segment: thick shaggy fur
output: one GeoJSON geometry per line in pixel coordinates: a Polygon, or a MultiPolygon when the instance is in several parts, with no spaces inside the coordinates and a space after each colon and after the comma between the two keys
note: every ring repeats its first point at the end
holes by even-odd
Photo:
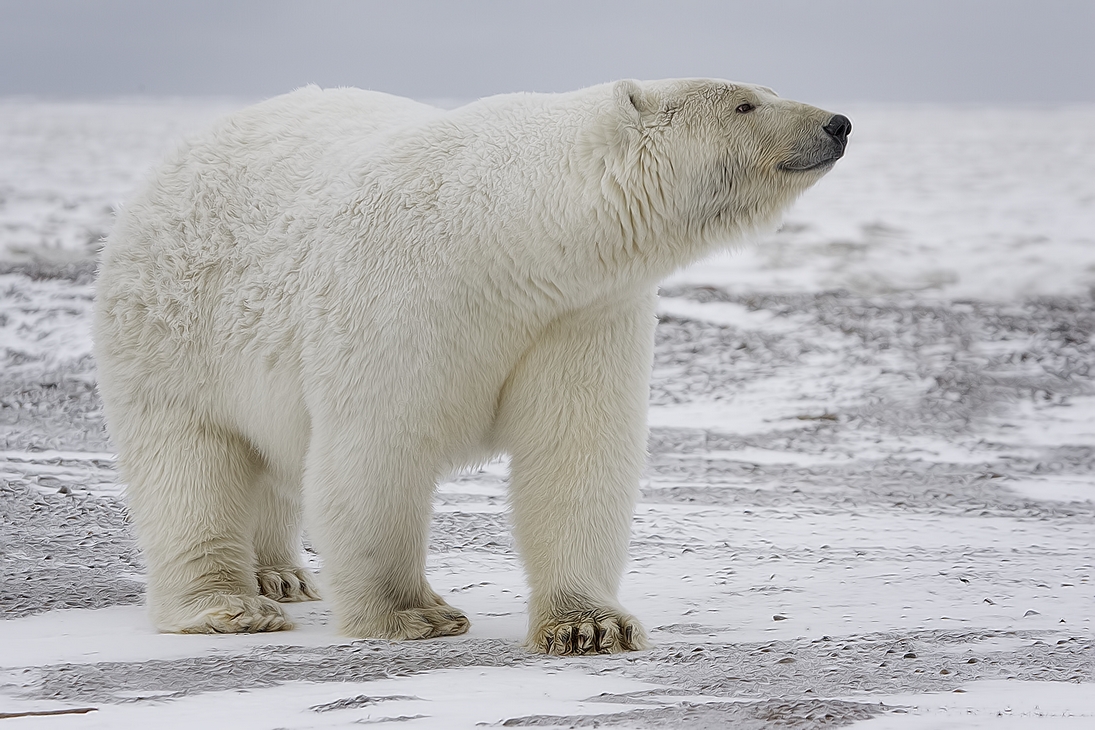
{"type": "Polygon", "coordinates": [[[512,509],[517,543],[531,584],[529,647],[553,653],[609,652],[646,647],[643,629],[616,601],[645,446],[645,417],[657,281],[675,269],[758,228],[765,228],[840,155],[823,127],[832,114],[778,98],[768,89],[720,81],[678,80],[646,83],[624,81],[560,95],[512,95],[489,98],[449,112],[377,92],[305,88],[232,115],[173,155],[124,209],[103,253],[94,326],[100,385],[149,572],[148,601],[157,628],[173,632],[242,632],[291,628],[277,602],[316,599],[314,581],[298,562],[302,516],[323,558],[325,586],[341,631],[351,636],[408,639],[463,633],[469,621],[428,586],[424,570],[433,489],[442,475],[502,452],[512,455],[512,509]]]}

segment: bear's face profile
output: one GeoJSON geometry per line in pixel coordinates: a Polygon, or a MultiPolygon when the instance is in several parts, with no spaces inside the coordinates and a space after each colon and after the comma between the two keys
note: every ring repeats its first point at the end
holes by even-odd
{"type": "Polygon", "coordinates": [[[698,235],[702,239],[728,241],[773,225],[790,203],[823,175],[842,157],[851,128],[849,119],[806,104],[783,99],[766,87],[713,80],[678,79],[649,82],[619,81],[614,88],[615,111],[623,118],[616,171],[621,186],[654,211],[671,207],[670,219],[687,235],[698,235]]]}

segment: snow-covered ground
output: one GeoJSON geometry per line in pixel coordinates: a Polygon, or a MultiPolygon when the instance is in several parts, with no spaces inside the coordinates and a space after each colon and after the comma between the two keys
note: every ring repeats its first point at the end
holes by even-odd
{"type": "Polygon", "coordinates": [[[429,728],[505,726],[628,727],[1086,728],[1095,726],[1095,248],[1095,109],[841,108],[855,123],[847,158],[792,210],[783,229],[748,249],[699,263],[664,284],[651,399],[652,441],[622,598],[651,631],[653,650],[626,656],[554,659],[523,652],[525,586],[506,526],[504,462],[453,478],[439,487],[429,566],[432,584],[473,620],[466,637],[404,644],[345,640],[332,633],[324,603],[290,605],[296,631],[248,636],[170,636],[153,634],[141,607],[142,575],[97,398],[88,332],[95,250],[118,205],[177,135],[205,124],[233,103],[188,101],[73,104],[0,99],[0,613],[0,715],[5,727],[341,727],[360,723],[429,728]]]}

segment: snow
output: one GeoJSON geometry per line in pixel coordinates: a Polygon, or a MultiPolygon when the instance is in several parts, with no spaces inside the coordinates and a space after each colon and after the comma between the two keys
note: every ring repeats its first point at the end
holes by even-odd
{"type": "Polygon", "coordinates": [[[763,291],[812,291],[840,288],[867,295],[914,291],[931,296],[1004,300],[1027,296],[1087,293],[1095,280],[1095,107],[1004,109],[936,107],[869,107],[846,110],[855,125],[849,154],[817,188],[809,192],[786,217],[783,231],[744,251],[717,255],[674,276],[667,284],[712,285],[763,291]]]}
{"type": "MultiPolygon", "coordinates": [[[[69,103],[0,99],[0,504],[0,714],[7,727],[347,727],[357,725],[462,728],[493,725],[663,727],[1074,728],[1095,726],[1095,394],[1090,367],[1095,351],[1095,108],[1015,109],[928,107],[841,108],[855,123],[847,158],[788,214],[782,231],[679,272],[664,284],[651,394],[651,446],[621,599],[649,630],[654,649],[629,656],[556,659],[523,652],[527,588],[506,527],[506,460],[448,478],[439,487],[428,568],[431,584],[472,619],[468,636],[405,644],[340,638],[324,602],[287,605],[294,631],[240,636],[174,636],[154,633],[138,601],[144,581],[96,394],[89,336],[92,258],[116,208],[177,136],[200,127],[237,104],[226,100],[69,103]]],[[[321,572],[321,559],[308,551],[305,563],[321,572]]]]}
{"type": "Polygon", "coordinates": [[[893,705],[906,706],[915,703],[915,707],[905,714],[880,717],[856,725],[857,730],[946,730],[950,728],[976,728],[1038,730],[1049,728],[1056,730],[1088,730],[1095,715],[1095,695],[1088,686],[1058,682],[1020,682],[988,681],[972,683],[959,692],[919,695],[895,695],[877,699],[893,705]]]}
{"type": "MultiPolygon", "coordinates": [[[[338,728],[361,724],[393,724],[463,730],[499,723],[512,716],[531,713],[606,714],[621,709],[620,705],[585,700],[600,693],[622,693],[649,689],[651,684],[614,677],[591,678],[583,673],[565,668],[537,669],[507,667],[444,670],[414,678],[392,678],[363,683],[290,683],[245,692],[227,691],[170,699],[170,712],[163,711],[166,703],[155,696],[139,695],[134,699],[146,700],[104,707],[94,713],[57,718],[26,718],[11,725],[15,727],[64,727],[63,721],[82,728],[191,728],[204,723],[230,721],[231,727],[241,730],[264,730],[277,727],[338,728]],[[366,701],[346,708],[314,709],[356,696],[366,701]],[[435,714],[439,706],[446,709],[442,725],[435,714]],[[420,718],[432,724],[406,722],[420,718]]],[[[37,709],[46,705],[27,703],[17,708],[22,711],[37,709]]]]}

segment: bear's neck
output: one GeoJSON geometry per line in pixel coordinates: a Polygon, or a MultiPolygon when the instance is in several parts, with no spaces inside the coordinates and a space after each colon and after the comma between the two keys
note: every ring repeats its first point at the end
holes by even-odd
{"type": "Polygon", "coordinates": [[[444,216],[472,265],[492,288],[510,288],[508,295],[541,306],[546,300],[564,310],[621,293],[649,288],[676,270],[740,239],[758,224],[757,216],[745,216],[741,210],[703,217],[681,208],[681,194],[671,173],[657,169],[656,158],[627,159],[613,148],[616,131],[602,121],[612,116],[576,95],[572,105],[559,97],[528,94],[491,99],[500,109],[481,104],[472,109],[456,110],[437,123],[463,127],[466,144],[433,163],[444,179],[442,201],[449,209],[444,216]],[[520,107],[522,113],[506,113],[508,107],[520,107]]]}

